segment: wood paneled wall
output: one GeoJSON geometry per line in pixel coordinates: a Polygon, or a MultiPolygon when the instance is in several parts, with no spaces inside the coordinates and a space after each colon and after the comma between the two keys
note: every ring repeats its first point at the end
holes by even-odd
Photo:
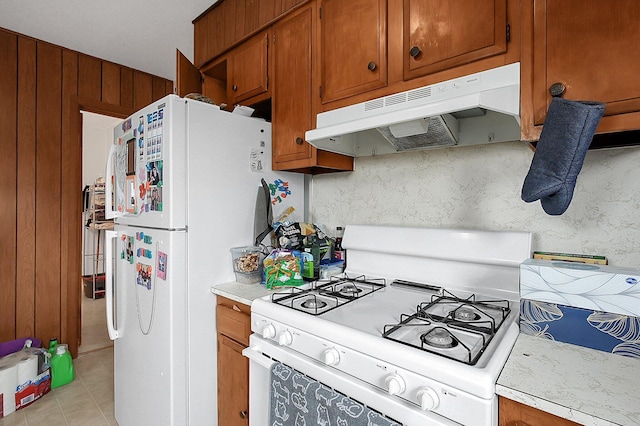
{"type": "Polygon", "coordinates": [[[174,82],[5,30],[0,29],[0,342],[23,337],[37,337],[46,343],[51,336],[69,344],[72,354],[77,356],[81,296],[82,121],[80,110],[124,118],[139,109],[173,91],[174,82]]]}

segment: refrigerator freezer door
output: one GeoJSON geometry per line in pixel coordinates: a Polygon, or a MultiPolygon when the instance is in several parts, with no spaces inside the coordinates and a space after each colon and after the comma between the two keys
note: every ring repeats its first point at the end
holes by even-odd
{"type": "Polygon", "coordinates": [[[112,188],[111,196],[114,201],[114,213],[117,223],[165,229],[186,229],[186,154],[185,101],[174,95],[169,95],[139,111],[114,128],[114,142],[107,166],[107,176],[113,178],[113,182],[108,182],[108,187],[112,188]]]}
{"type": "Polygon", "coordinates": [[[188,425],[187,404],[187,323],[186,262],[184,254],[186,250],[186,232],[116,226],[115,261],[116,286],[115,291],[116,318],[118,337],[114,343],[114,369],[115,419],[122,425],[188,425]]]}

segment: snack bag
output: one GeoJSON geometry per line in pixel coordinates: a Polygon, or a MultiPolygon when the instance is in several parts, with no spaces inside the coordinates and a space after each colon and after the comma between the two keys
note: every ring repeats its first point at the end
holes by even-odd
{"type": "Polygon", "coordinates": [[[267,289],[271,289],[286,286],[299,286],[304,283],[301,272],[300,253],[293,250],[275,249],[265,258],[263,263],[265,272],[265,281],[267,289]]]}
{"type": "Polygon", "coordinates": [[[278,225],[275,231],[278,246],[283,249],[303,251],[305,247],[309,246],[307,237],[314,235],[316,241],[320,247],[320,258],[330,258],[331,240],[327,235],[322,226],[313,223],[295,222],[283,222],[278,225]]]}

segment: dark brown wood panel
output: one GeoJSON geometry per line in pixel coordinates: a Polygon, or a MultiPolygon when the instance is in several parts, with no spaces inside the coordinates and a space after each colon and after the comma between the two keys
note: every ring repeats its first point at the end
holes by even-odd
{"type": "Polygon", "coordinates": [[[250,34],[256,30],[257,30],[259,23],[259,0],[245,0],[244,28],[245,34],[246,35],[250,34]]]}
{"type": "Polygon", "coordinates": [[[120,90],[121,96],[120,101],[120,105],[125,108],[133,108],[134,91],[133,88],[134,84],[133,77],[133,70],[128,68],[123,67],[121,70],[120,90]]]}
{"type": "Polygon", "coordinates": [[[225,2],[221,4],[221,5],[210,12],[206,18],[207,22],[206,24],[208,28],[207,33],[207,56],[205,60],[206,61],[214,57],[220,53],[225,49],[225,30],[224,21],[226,10],[225,2]]]}
{"type": "Polygon", "coordinates": [[[235,20],[235,34],[234,41],[239,40],[247,34],[245,30],[245,0],[235,0],[236,5],[235,16],[234,22],[235,20]]]}
{"type": "Polygon", "coordinates": [[[0,107],[0,144],[2,151],[0,158],[0,192],[3,198],[0,208],[0,233],[2,240],[0,247],[0,270],[2,274],[0,281],[0,341],[15,339],[16,327],[15,317],[16,311],[16,218],[18,213],[16,207],[16,143],[17,91],[16,86],[18,67],[17,36],[0,31],[0,107]]]}
{"type": "Polygon", "coordinates": [[[224,48],[230,46],[237,40],[235,32],[236,27],[235,25],[236,13],[235,15],[236,8],[236,4],[238,0],[225,0],[221,6],[224,14],[224,39],[224,48]]]}
{"type": "MultiPolygon", "coordinates": [[[[72,137],[72,117],[75,111],[72,99],[78,95],[78,64],[79,56],[73,52],[65,50],[63,54],[62,75],[62,136],[61,183],[62,187],[61,198],[61,310],[62,314],[61,323],[61,334],[63,341],[68,342],[73,356],[77,355],[75,342],[79,342],[81,334],[81,301],[79,295],[80,286],[82,241],[81,242],[82,210],[81,192],[76,189],[81,186],[82,178],[82,168],[77,166],[82,163],[82,142],[80,137],[72,137]]],[[[114,87],[110,90],[119,93],[119,87],[114,87]]]]}
{"type": "Polygon", "coordinates": [[[258,19],[259,26],[265,25],[270,22],[274,19],[276,15],[275,16],[276,1],[280,0],[259,0],[259,4],[258,19]]]}
{"type": "MultiPolygon", "coordinates": [[[[81,271],[81,199],[82,141],[81,110],[123,118],[133,114],[134,70],[107,62],[91,57],[41,41],[0,29],[0,144],[2,151],[0,158],[0,192],[3,198],[0,204],[0,230],[4,238],[0,248],[0,341],[32,336],[45,341],[53,336],[68,344],[73,356],[77,356],[78,339],[80,335],[81,271]],[[88,96],[79,98],[79,87],[88,96]],[[128,102],[128,108],[117,105],[128,102]]],[[[146,93],[145,105],[156,95],[160,97],[174,89],[171,81],[140,72],[143,77],[138,87],[138,94],[146,93]]]]}
{"type": "Polygon", "coordinates": [[[138,110],[148,105],[153,101],[152,84],[152,76],[148,74],[138,71],[134,71],[133,81],[134,95],[133,102],[134,110],[138,110]]]}
{"type": "Polygon", "coordinates": [[[209,31],[209,20],[215,14],[211,11],[193,23],[194,27],[194,64],[199,67],[203,65],[209,58],[213,56],[213,46],[209,47],[209,39],[208,35],[209,31]]]}
{"type": "Polygon", "coordinates": [[[164,97],[166,93],[166,88],[165,79],[157,76],[152,76],[152,100],[154,101],[160,99],[164,97]]]}
{"type": "Polygon", "coordinates": [[[78,57],[78,73],[79,77],[78,82],[78,92],[79,96],[90,99],[100,100],[102,93],[102,70],[101,61],[95,58],[81,54],[78,57]]]}
{"type": "Polygon", "coordinates": [[[36,59],[37,45],[35,40],[20,37],[18,43],[19,48],[18,57],[18,120],[17,124],[18,134],[17,206],[19,213],[17,220],[17,236],[16,255],[18,260],[17,264],[16,291],[16,337],[35,336],[35,307],[34,302],[35,288],[36,220],[35,216],[36,208],[36,171],[33,166],[36,160],[36,123],[34,119],[36,115],[36,59]]]}
{"type": "Polygon", "coordinates": [[[39,42],[37,48],[37,81],[36,182],[36,241],[35,274],[36,281],[35,302],[36,321],[35,328],[37,336],[60,338],[61,325],[60,239],[61,183],[60,174],[61,152],[61,89],[62,49],[43,42],[39,42]]]}
{"type": "Polygon", "coordinates": [[[103,102],[111,104],[120,105],[121,93],[120,94],[121,80],[121,68],[119,65],[109,62],[102,62],[102,96],[101,98],[103,102]]]}
{"type": "Polygon", "coordinates": [[[283,14],[287,11],[295,6],[299,3],[300,3],[300,0],[279,0],[277,5],[276,8],[277,15],[283,14]]]}

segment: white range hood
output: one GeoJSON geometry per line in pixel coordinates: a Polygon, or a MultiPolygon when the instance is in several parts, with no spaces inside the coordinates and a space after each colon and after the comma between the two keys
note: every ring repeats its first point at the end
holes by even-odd
{"type": "Polygon", "coordinates": [[[355,157],[377,155],[421,149],[449,146],[475,145],[520,140],[520,63],[514,63],[463,77],[317,114],[317,128],[306,132],[306,140],[317,148],[355,157]]]}

